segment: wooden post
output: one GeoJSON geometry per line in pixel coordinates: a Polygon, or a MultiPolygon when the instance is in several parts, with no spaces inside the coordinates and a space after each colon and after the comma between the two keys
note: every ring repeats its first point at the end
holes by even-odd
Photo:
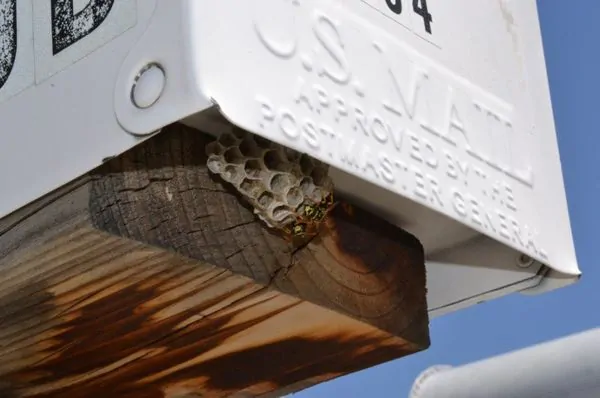
{"type": "Polygon", "coordinates": [[[96,170],[0,220],[0,397],[168,397],[277,396],[428,348],[429,342],[423,249],[415,237],[356,207],[351,214],[338,205],[331,215],[328,229],[295,255],[292,267],[288,244],[279,236],[266,228],[232,190],[207,171],[204,147],[211,137],[177,123],[124,154],[110,160],[96,170]]]}

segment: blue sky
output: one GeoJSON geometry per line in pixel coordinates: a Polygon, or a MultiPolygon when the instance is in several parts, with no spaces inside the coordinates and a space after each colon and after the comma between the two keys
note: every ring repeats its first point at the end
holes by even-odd
{"type": "Polygon", "coordinates": [[[432,346],[426,351],[324,383],[294,395],[301,398],[338,397],[406,397],[415,378],[421,371],[434,364],[459,365],[595,327],[600,326],[600,315],[596,306],[600,303],[600,269],[595,262],[595,250],[599,245],[596,228],[600,225],[600,168],[597,163],[600,156],[600,134],[598,121],[600,112],[600,23],[597,18],[600,13],[600,0],[538,0],[545,52],[571,220],[578,260],[584,277],[577,284],[538,296],[526,296],[515,294],[434,319],[431,323],[432,346]]]}

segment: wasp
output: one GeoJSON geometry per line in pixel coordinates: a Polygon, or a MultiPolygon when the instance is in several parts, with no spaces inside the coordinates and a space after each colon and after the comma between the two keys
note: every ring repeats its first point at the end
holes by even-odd
{"type": "Polygon", "coordinates": [[[329,193],[321,202],[317,202],[309,201],[301,206],[294,222],[283,228],[284,236],[287,241],[292,242],[298,238],[303,239],[309,239],[315,237],[319,232],[323,222],[325,221],[330,212],[334,209],[338,202],[334,202],[333,194],[329,193]]]}
{"type": "MultiPolygon", "coordinates": [[[[330,212],[336,207],[339,202],[334,202],[333,194],[329,193],[321,202],[317,203],[310,201],[304,204],[300,207],[295,221],[282,228],[286,241],[292,243],[293,249],[290,264],[279,269],[271,275],[271,282],[282,272],[285,277],[295,263],[294,260],[294,253],[309,243],[320,231],[321,227],[326,220],[330,212]],[[299,245],[293,244],[299,240],[303,243],[299,245]]],[[[349,204],[342,202],[342,206],[343,210],[352,216],[353,210],[349,204]]]]}

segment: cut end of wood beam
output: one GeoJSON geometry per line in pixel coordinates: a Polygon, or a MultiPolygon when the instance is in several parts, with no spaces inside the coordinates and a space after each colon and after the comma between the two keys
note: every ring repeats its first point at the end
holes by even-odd
{"type": "Polygon", "coordinates": [[[203,148],[212,137],[175,123],[151,139],[106,163],[99,169],[1,220],[0,301],[0,395],[47,397],[167,397],[274,396],[291,392],[428,348],[429,340],[423,249],[415,237],[357,207],[336,206],[323,232],[305,247],[292,254],[286,241],[262,224],[232,190],[208,172],[203,148]]]}

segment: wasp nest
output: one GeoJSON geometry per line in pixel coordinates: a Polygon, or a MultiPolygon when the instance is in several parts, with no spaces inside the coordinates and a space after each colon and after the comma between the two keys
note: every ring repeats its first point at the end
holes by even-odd
{"type": "Polygon", "coordinates": [[[218,175],[224,180],[234,186],[240,194],[244,196],[254,208],[254,213],[270,227],[280,228],[294,221],[301,212],[301,206],[305,201],[320,202],[333,190],[333,184],[328,174],[329,166],[309,156],[240,129],[234,128],[232,132],[222,133],[218,139],[207,145],[206,150],[208,157],[207,165],[210,171],[218,175]]]}

